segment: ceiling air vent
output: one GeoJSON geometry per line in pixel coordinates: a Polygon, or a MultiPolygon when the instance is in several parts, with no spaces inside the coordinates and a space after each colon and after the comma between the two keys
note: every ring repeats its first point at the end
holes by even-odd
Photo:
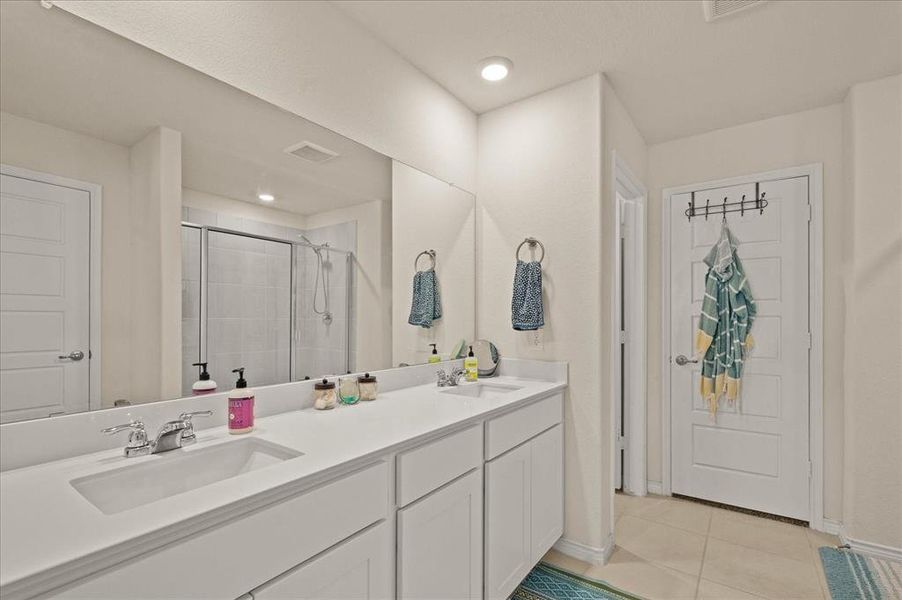
{"type": "Polygon", "coordinates": [[[307,161],[317,163],[324,163],[338,156],[338,153],[308,141],[304,141],[286,148],[284,151],[307,161]]]}
{"type": "Polygon", "coordinates": [[[767,0],[702,0],[703,7],[706,21],[710,22],[715,20],[755,6],[763,3],[767,0]]]}

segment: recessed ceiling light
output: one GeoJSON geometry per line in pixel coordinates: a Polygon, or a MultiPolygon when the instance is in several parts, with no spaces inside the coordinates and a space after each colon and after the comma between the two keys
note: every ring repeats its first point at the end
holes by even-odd
{"type": "Polygon", "coordinates": [[[258,195],[258,199],[264,202],[271,202],[275,200],[275,199],[274,195],[267,193],[259,193],[258,195]]]}
{"type": "Polygon", "coordinates": [[[506,78],[512,69],[513,65],[512,61],[505,57],[498,56],[484,59],[480,63],[480,74],[483,79],[490,82],[497,82],[506,78]]]}

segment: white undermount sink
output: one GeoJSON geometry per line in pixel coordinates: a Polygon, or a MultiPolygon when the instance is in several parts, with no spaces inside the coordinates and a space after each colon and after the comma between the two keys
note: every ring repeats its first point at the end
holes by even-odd
{"type": "Polygon", "coordinates": [[[302,455],[301,452],[255,438],[250,438],[222,443],[204,448],[178,449],[134,460],[141,461],[137,464],[72,480],[71,484],[81,495],[105,514],[114,514],[273,465],[302,455]]]}
{"type": "Polygon", "coordinates": [[[441,393],[468,397],[479,398],[496,395],[503,394],[522,389],[522,387],[504,384],[479,382],[475,383],[463,384],[445,389],[441,393]]]}

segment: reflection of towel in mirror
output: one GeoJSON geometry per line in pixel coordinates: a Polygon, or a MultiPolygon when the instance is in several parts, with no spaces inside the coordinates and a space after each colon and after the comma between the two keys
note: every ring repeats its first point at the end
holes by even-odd
{"type": "Polygon", "coordinates": [[[436,274],[432,268],[426,271],[419,271],[414,275],[411,311],[408,320],[409,324],[426,328],[432,327],[433,321],[442,318],[441,301],[436,274]]]}
{"type": "Polygon", "coordinates": [[[540,262],[534,261],[528,263],[518,260],[516,267],[513,286],[512,309],[512,324],[514,330],[536,330],[544,327],[544,314],[542,294],[542,271],[540,262]]]}

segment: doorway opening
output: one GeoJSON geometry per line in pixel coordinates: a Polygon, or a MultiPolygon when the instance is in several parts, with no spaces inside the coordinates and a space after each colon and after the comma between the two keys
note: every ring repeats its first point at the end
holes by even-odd
{"type": "Polygon", "coordinates": [[[615,243],[613,301],[612,305],[611,396],[614,407],[614,489],[636,495],[647,494],[646,473],[646,290],[647,267],[645,250],[646,236],[647,192],[623,161],[614,155],[615,243]]]}

